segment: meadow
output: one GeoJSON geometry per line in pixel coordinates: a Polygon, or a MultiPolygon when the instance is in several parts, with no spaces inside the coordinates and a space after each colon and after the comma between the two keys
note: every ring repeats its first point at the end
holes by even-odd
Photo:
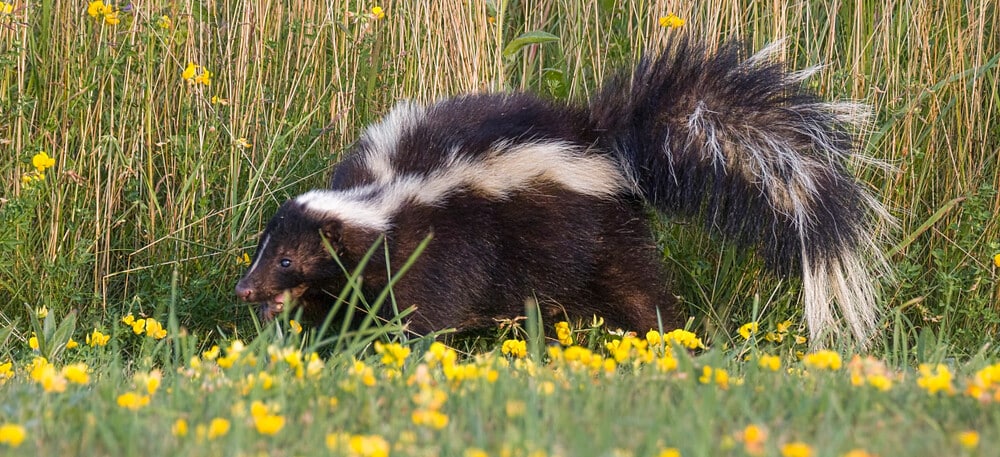
{"type": "Polygon", "coordinates": [[[0,2],[0,450],[13,455],[226,455],[697,456],[990,455],[1000,433],[1000,355],[992,344],[1000,323],[1000,144],[998,70],[1000,59],[1000,10],[993,1],[709,2],[570,0],[366,3],[354,1],[88,3],[44,0],[0,2]],[[872,106],[871,124],[860,134],[862,152],[890,167],[851,166],[900,221],[883,231],[894,274],[884,285],[885,316],[872,349],[860,354],[849,342],[834,342],[829,352],[804,339],[797,282],[769,276],[759,260],[706,235],[691,221],[660,219],[657,236],[676,291],[693,318],[684,332],[627,335],[597,325],[521,321],[445,345],[399,333],[399,322],[377,323],[361,331],[332,336],[297,326],[292,315],[262,327],[231,292],[264,223],[283,199],[324,184],[329,170],[365,126],[401,99],[429,101],[464,92],[526,90],[557,99],[586,100],[605,76],[685,33],[714,44],[736,37],[755,49],[784,38],[783,59],[793,68],[824,65],[807,83],[828,98],[858,100],[872,106]]]}

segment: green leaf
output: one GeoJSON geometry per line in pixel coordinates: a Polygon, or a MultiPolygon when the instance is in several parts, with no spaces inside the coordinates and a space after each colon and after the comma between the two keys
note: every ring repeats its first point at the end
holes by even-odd
{"type": "Polygon", "coordinates": [[[559,37],[550,33],[541,31],[533,31],[529,32],[526,32],[509,42],[503,51],[503,56],[507,58],[511,57],[526,46],[533,44],[539,44],[558,41],[559,37]]]}

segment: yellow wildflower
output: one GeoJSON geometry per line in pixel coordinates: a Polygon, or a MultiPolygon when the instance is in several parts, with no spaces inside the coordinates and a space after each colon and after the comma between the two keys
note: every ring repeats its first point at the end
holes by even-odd
{"type": "Polygon", "coordinates": [[[28,339],[28,344],[31,349],[36,351],[39,350],[39,344],[37,336],[33,335],[28,339]]]}
{"type": "Polygon", "coordinates": [[[979,433],[973,430],[968,430],[956,434],[956,439],[962,447],[968,450],[973,450],[978,446],[980,439],[979,433]]]}
{"type": "Polygon", "coordinates": [[[952,384],[953,375],[946,365],[939,364],[934,367],[928,364],[921,364],[918,368],[921,376],[917,381],[918,386],[926,390],[932,395],[942,391],[948,394],[954,393],[954,388],[952,384]]]}
{"type": "Polygon", "coordinates": [[[160,339],[164,338],[167,334],[166,330],[162,326],[156,319],[152,318],[145,318],[145,329],[146,335],[151,337],[155,339],[160,339]]]}
{"type": "Polygon", "coordinates": [[[759,326],[758,322],[750,322],[741,326],[738,331],[741,336],[745,339],[751,339],[749,338],[758,332],[759,326]]]}
{"type": "Polygon", "coordinates": [[[13,448],[20,446],[26,436],[26,431],[24,427],[16,424],[5,423],[0,426],[0,444],[3,444],[13,448]]]}
{"type": "Polygon", "coordinates": [[[670,28],[678,28],[684,26],[686,22],[685,20],[672,13],[670,13],[667,15],[659,18],[659,23],[661,27],[670,28]]]}
{"type": "Polygon", "coordinates": [[[8,379],[12,378],[14,375],[13,369],[13,365],[12,360],[4,363],[0,364],[0,384],[1,384],[8,379]]]}
{"type": "Polygon", "coordinates": [[[86,343],[92,347],[103,346],[107,345],[111,335],[105,335],[95,328],[94,331],[86,336],[86,343]]]}
{"type": "Polygon", "coordinates": [[[810,457],[814,454],[812,448],[806,444],[801,442],[793,442],[783,445],[781,448],[781,455],[784,457],[810,457]]]}
{"type": "Polygon", "coordinates": [[[0,2],[0,14],[8,15],[13,13],[14,9],[14,5],[10,3],[2,2],[0,2]]]}
{"type": "Polygon", "coordinates": [[[416,409],[411,415],[411,419],[414,424],[420,426],[426,426],[438,430],[442,429],[448,425],[449,419],[447,415],[432,409],[416,409]]]}
{"type": "Polygon", "coordinates": [[[862,449],[854,449],[842,455],[845,457],[878,457],[862,449]]]}
{"type": "Polygon", "coordinates": [[[703,366],[702,374],[699,378],[699,381],[704,384],[711,384],[713,382],[723,389],[728,389],[730,381],[730,378],[727,370],[720,368],[713,368],[709,366],[703,366]]]}
{"type": "Polygon", "coordinates": [[[100,0],[96,0],[89,3],[87,9],[87,14],[92,17],[96,18],[100,15],[102,15],[105,7],[104,3],[100,0]]]}
{"type": "Polygon", "coordinates": [[[104,14],[104,20],[105,24],[110,25],[116,25],[120,23],[119,10],[114,10],[104,14]]]}
{"type": "Polygon", "coordinates": [[[166,15],[162,15],[157,22],[158,27],[165,29],[171,29],[173,26],[172,19],[166,15]]]}
{"type": "Polygon", "coordinates": [[[137,373],[134,378],[135,385],[143,387],[149,395],[153,395],[158,389],[162,380],[162,375],[160,370],[156,369],[148,373],[137,373]]]}
{"type": "Polygon", "coordinates": [[[50,364],[44,357],[36,357],[29,368],[29,372],[31,379],[42,386],[45,392],[65,392],[67,385],[66,378],[59,372],[55,369],[54,365],[50,364]]]}
{"type": "Polygon", "coordinates": [[[778,371],[781,366],[781,361],[780,357],[773,355],[769,355],[765,354],[760,356],[758,360],[758,365],[762,368],[767,369],[771,371],[778,371]]]}
{"type": "Polygon", "coordinates": [[[998,253],[993,256],[993,262],[996,267],[1000,268],[1000,253],[998,253]]]}
{"type": "Polygon", "coordinates": [[[463,451],[463,457],[489,457],[489,454],[485,450],[478,448],[469,448],[463,451]]]}
{"type": "Polygon", "coordinates": [[[211,85],[211,79],[213,74],[204,67],[191,62],[190,61],[182,73],[182,78],[192,85],[202,84],[207,86],[211,85]]]}
{"type": "Polygon", "coordinates": [[[344,433],[331,433],[326,436],[326,444],[328,449],[345,451],[351,457],[389,457],[390,445],[385,439],[377,435],[352,435],[344,433]]]}
{"type": "Polygon", "coordinates": [[[574,342],[572,336],[572,331],[570,326],[568,322],[562,321],[555,324],[555,328],[557,336],[558,342],[564,346],[571,346],[574,342]]]}
{"type": "Polygon", "coordinates": [[[411,351],[409,347],[403,346],[397,343],[381,344],[380,342],[376,342],[374,346],[376,353],[382,354],[381,363],[386,366],[400,368],[404,365],[406,359],[409,355],[411,351]]]}
{"type": "Polygon", "coordinates": [[[73,339],[71,338],[67,341],[66,345],[66,349],[73,349],[77,347],[80,344],[73,339]]]}
{"type": "Polygon", "coordinates": [[[210,440],[220,437],[225,436],[228,432],[230,428],[230,423],[227,419],[221,418],[214,418],[209,424],[207,432],[207,438],[210,440]]]}
{"type": "Polygon", "coordinates": [[[127,392],[118,396],[116,401],[119,406],[120,407],[134,411],[136,411],[148,405],[150,401],[150,397],[146,395],[141,395],[134,392],[127,392]]]}
{"type": "Polygon", "coordinates": [[[189,428],[186,419],[180,418],[175,421],[172,427],[171,431],[174,436],[179,437],[185,437],[188,433],[189,428]]]}
{"type": "Polygon", "coordinates": [[[501,351],[504,355],[508,355],[517,358],[524,358],[526,355],[526,341],[509,339],[504,341],[502,345],[501,351]]]}
{"type": "Polygon", "coordinates": [[[371,14],[376,20],[380,20],[384,18],[385,17],[385,13],[382,7],[380,6],[373,6],[371,10],[371,14]]]}
{"type": "Polygon", "coordinates": [[[743,442],[745,451],[749,454],[755,456],[764,454],[764,444],[766,441],[768,434],[766,429],[757,425],[751,424],[746,427],[739,433],[736,436],[739,441],[743,442]]]}
{"type": "Polygon", "coordinates": [[[682,457],[682,455],[678,449],[674,448],[666,448],[661,450],[657,457],[682,457]]]}
{"type": "Polygon", "coordinates": [[[676,329],[663,335],[663,339],[666,341],[671,341],[680,345],[688,349],[695,349],[704,348],[702,341],[692,332],[680,329],[676,329]]]}
{"type": "Polygon", "coordinates": [[[258,433],[265,435],[275,435],[283,428],[285,421],[284,417],[273,412],[273,408],[268,407],[260,401],[254,401],[251,405],[251,415],[253,419],[254,425],[258,433]]]}
{"type": "MultiPolygon", "coordinates": [[[[48,315],[48,311],[47,307],[43,305],[41,308],[36,309],[36,314],[39,319],[45,319],[48,315]]],[[[33,158],[33,163],[36,168],[40,167],[33,158]]],[[[44,171],[43,167],[40,171],[44,171]]],[[[45,154],[44,153],[39,154],[45,154]]]]}
{"type": "Polygon", "coordinates": [[[89,382],[88,367],[84,362],[80,362],[65,366],[62,370],[62,375],[69,381],[76,384],[86,385],[89,382]]]}
{"type": "Polygon", "coordinates": [[[836,352],[828,350],[823,350],[805,355],[803,359],[804,364],[808,367],[821,370],[839,370],[842,365],[842,360],[839,354],[836,352]]]}

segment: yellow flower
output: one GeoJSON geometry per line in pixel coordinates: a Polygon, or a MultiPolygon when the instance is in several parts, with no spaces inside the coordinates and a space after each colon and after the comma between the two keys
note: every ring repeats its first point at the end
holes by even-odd
{"type": "Polygon", "coordinates": [[[842,365],[842,360],[839,354],[833,351],[827,350],[823,350],[805,355],[803,359],[804,364],[808,367],[821,370],[839,370],[842,365]]]}
{"type": "Polygon", "coordinates": [[[998,253],[993,256],[993,262],[996,267],[1000,268],[1000,253],[998,253]]]}
{"type": "Polygon", "coordinates": [[[781,361],[780,357],[773,355],[765,355],[760,356],[758,360],[758,365],[763,368],[773,371],[778,371],[781,366],[781,361]]]}
{"type": "Polygon", "coordinates": [[[265,435],[275,435],[283,428],[285,421],[284,417],[273,413],[272,409],[260,401],[254,401],[251,405],[251,415],[253,419],[254,425],[258,433],[265,435]]]}
{"type": "Polygon", "coordinates": [[[667,16],[659,17],[659,23],[661,27],[670,28],[678,28],[684,26],[686,21],[671,12],[667,16]]]}
{"type": "Polygon", "coordinates": [[[77,347],[80,344],[71,338],[67,341],[66,345],[66,349],[73,349],[77,347]]]}
{"type": "Polygon", "coordinates": [[[39,350],[39,344],[37,336],[34,335],[29,338],[28,343],[30,348],[35,351],[39,350]]]}
{"type": "Polygon", "coordinates": [[[411,351],[409,347],[405,347],[397,343],[383,344],[376,342],[374,346],[376,353],[382,354],[381,360],[382,364],[391,367],[401,368],[404,364],[411,351]]]}
{"type": "Polygon", "coordinates": [[[383,8],[380,6],[374,6],[371,10],[371,14],[376,20],[380,20],[384,18],[385,14],[383,8]]]}
{"type": "Polygon", "coordinates": [[[207,432],[207,438],[210,440],[220,437],[225,436],[228,432],[230,428],[230,423],[227,419],[221,418],[214,418],[209,424],[207,432]]]}
{"type": "Polygon", "coordinates": [[[214,74],[203,67],[201,73],[195,76],[194,81],[195,84],[202,84],[206,86],[211,86],[211,79],[214,74]]]}
{"type": "Polygon", "coordinates": [[[463,457],[489,457],[489,454],[485,450],[478,448],[467,448],[463,453],[463,457]]]}
{"type": "Polygon", "coordinates": [[[930,364],[921,364],[918,368],[921,375],[917,382],[918,386],[924,389],[932,395],[942,391],[948,394],[954,393],[954,388],[952,384],[953,376],[948,367],[942,364],[936,365],[933,370],[930,364]]]}
{"type": "Polygon", "coordinates": [[[736,435],[737,439],[742,442],[743,442],[745,451],[749,454],[755,456],[763,454],[764,448],[764,444],[768,435],[767,430],[759,426],[751,424],[747,426],[744,430],[736,435]]]}
{"type": "Polygon", "coordinates": [[[389,444],[385,439],[380,436],[374,435],[358,435],[351,437],[349,444],[349,449],[353,453],[363,457],[388,457],[390,450],[389,444]]]}
{"type": "Polygon", "coordinates": [[[674,448],[666,448],[661,450],[657,457],[682,457],[682,455],[678,449],[674,448]]]}
{"type": "Polygon", "coordinates": [[[438,430],[442,429],[448,425],[449,419],[447,415],[435,410],[429,409],[416,409],[411,415],[411,419],[414,424],[420,426],[426,426],[438,430]]]}
{"type": "Polygon", "coordinates": [[[745,339],[748,339],[752,336],[758,332],[759,326],[758,322],[750,322],[741,326],[738,331],[741,336],[745,339]]]}
{"type": "MultiPolygon", "coordinates": [[[[238,265],[247,267],[251,265],[251,259],[248,253],[244,252],[241,256],[238,256],[236,261],[238,265]]],[[[213,100],[217,97],[213,96],[213,100]]],[[[214,100],[213,103],[215,103],[214,100]]]]}
{"type": "Polygon", "coordinates": [[[85,363],[81,362],[79,363],[71,364],[63,367],[62,374],[67,380],[76,384],[86,385],[89,382],[88,367],[85,363]]]}
{"type": "Polygon", "coordinates": [[[298,322],[293,319],[289,321],[289,324],[294,334],[301,334],[303,330],[302,326],[298,322]]]}
{"type": "Polygon", "coordinates": [[[100,0],[90,2],[88,5],[87,12],[89,16],[96,18],[101,14],[105,7],[104,3],[100,0]]]}
{"type": "Polygon", "coordinates": [[[875,455],[868,452],[862,449],[854,449],[842,455],[845,457],[876,457],[875,455]]]}
{"type": "Polygon", "coordinates": [[[187,66],[182,73],[182,78],[190,82],[194,78],[199,66],[193,63],[194,62],[189,62],[187,66]]]}
{"type": "Polygon", "coordinates": [[[86,342],[90,347],[104,346],[107,344],[110,338],[110,335],[105,335],[96,329],[91,333],[86,336],[86,342]]]}
{"type": "Polygon", "coordinates": [[[13,365],[12,361],[8,361],[8,362],[0,364],[0,384],[1,384],[8,379],[12,378],[14,375],[13,369],[13,365]]]}
{"type": "Polygon", "coordinates": [[[3,14],[7,15],[12,14],[14,9],[14,5],[9,3],[4,2],[0,2],[0,14],[3,14]]]}
{"type": "Polygon", "coordinates": [[[962,447],[968,450],[974,449],[978,446],[980,438],[979,433],[973,430],[960,432],[956,435],[956,439],[962,447]]]}
{"type": "Polygon", "coordinates": [[[692,332],[680,329],[676,329],[663,335],[663,339],[666,341],[672,341],[688,349],[695,349],[704,348],[702,341],[692,332]]]}
{"type": "Polygon", "coordinates": [[[45,392],[65,392],[67,385],[66,378],[51,364],[43,357],[36,357],[31,364],[29,371],[31,379],[42,386],[45,392]]]}
{"type": "Polygon", "coordinates": [[[792,443],[788,443],[781,447],[781,455],[784,457],[808,457],[812,456],[813,452],[812,448],[806,444],[801,442],[794,442],[792,443]]]}
{"type": "Polygon", "coordinates": [[[711,384],[713,382],[723,389],[728,389],[730,380],[727,370],[720,368],[713,368],[709,366],[704,366],[702,372],[702,376],[699,377],[699,381],[704,384],[711,384]]]}
{"type": "Polygon", "coordinates": [[[145,321],[145,331],[147,335],[156,339],[160,339],[164,338],[167,334],[166,330],[162,326],[156,319],[152,318],[146,318],[145,321]]]}
{"type": "Polygon", "coordinates": [[[16,424],[5,423],[0,426],[0,444],[4,444],[12,448],[20,446],[26,436],[26,432],[24,427],[16,424]]]}
{"type": "Polygon", "coordinates": [[[119,11],[115,10],[114,11],[106,12],[104,16],[104,20],[105,24],[110,25],[116,25],[120,23],[119,11]]]}
{"type": "Polygon", "coordinates": [[[179,437],[183,437],[187,435],[189,430],[188,424],[186,420],[182,418],[175,421],[172,427],[171,431],[174,436],[179,437]]]}
{"type": "MultiPolygon", "coordinates": [[[[48,315],[48,311],[47,307],[43,305],[41,308],[36,309],[36,314],[39,319],[45,319],[48,315]]],[[[40,166],[35,162],[33,158],[33,163],[36,168],[40,166]]],[[[44,171],[44,168],[41,170],[39,171],[44,171]]],[[[40,153],[43,154],[45,153],[40,153]]]]}
{"type": "Polygon", "coordinates": [[[509,355],[513,357],[520,358],[524,358],[526,355],[526,343],[525,341],[509,339],[503,342],[502,346],[501,351],[504,355],[509,355]]]}
{"type": "Polygon", "coordinates": [[[160,370],[156,369],[148,373],[137,373],[134,378],[135,384],[144,388],[149,395],[153,395],[158,389],[162,380],[162,374],[160,370]]]}
{"type": "Polygon", "coordinates": [[[574,342],[572,336],[572,331],[570,326],[568,322],[562,321],[555,324],[555,328],[557,336],[558,342],[564,346],[571,346],[574,342]]]}
{"type": "Polygon", "coordinates": [[[140,409],[149,404],[150,400],[150,397],[146,395],[141,395],[134,392],[126,392],[126,393],[119,395],[116,400],[119,407],[135,411],[140,409]]]}
{"type": "Polygon", "coordinates": [[[236,146],[244,149],[249,148],[253,145],[244,137],[241,137],[241,138],[236,139],[236,146]]]}
{"type": "Polygon", "coordinates": [[[158,19],[157,24],[160,28],[165,29],[169,29],[173,27],[172,20],[169,16],[165,15],[163,15],[158,19]]]}

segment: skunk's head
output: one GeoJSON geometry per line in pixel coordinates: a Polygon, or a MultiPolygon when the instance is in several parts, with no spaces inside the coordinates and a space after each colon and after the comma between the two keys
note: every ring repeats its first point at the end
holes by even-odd
{"type": "Polygon", "coordinates": [[[264,321],[271,319],[293,303],[303,301],[303,305],[310,306],[316,303],[305,303],[304,297],[325,297],[329,303],[345,282],[345,275],[337,260],[350,269],[356,258],[352,247],[368,238],[360,231],[346,225],[342,217],[312,210],[300,198],[284,203],[267,225],[260,239],[250,267],[237,284],[235,290],[238,297],[244,301],[260,304],[259,314],[264,321]]]}

